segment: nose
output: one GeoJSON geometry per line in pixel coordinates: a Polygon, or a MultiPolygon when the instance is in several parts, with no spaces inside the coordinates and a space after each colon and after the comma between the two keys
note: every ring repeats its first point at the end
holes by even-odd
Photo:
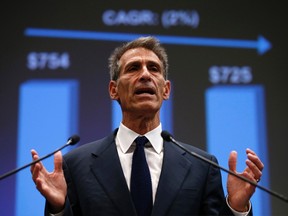
{"type": "Polygon", "coordinates": [[[151,75],[147,67],[145,66],[143,66],[141,72],[140,76],[140,80],[150,80],[151,78],[151,76],[149,75],[151,75]]]}

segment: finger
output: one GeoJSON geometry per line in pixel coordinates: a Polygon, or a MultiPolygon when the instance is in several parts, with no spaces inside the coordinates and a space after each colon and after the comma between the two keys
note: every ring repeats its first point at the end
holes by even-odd
{"type": "Polygon", "coordinates": [[[35,160],[35,159],[33,158],[38,157],[38,152],[37,154],[36,150],[32,149],[31,151],[32,159],[35,160]]]}
{"type": "MultiPolygon", "coordinates": [[[[40,161],[36,163],[32,165],[31,164],[30,171],[32,175],[32,178],[36,184],[36,180],[41,176],[47,175],[48,173],[48,172],[44,166],[43,165],[41,161],[40,161]]],[[[31,152],[33,161],[35,161],[39,159],[39,156],[37,152],[35,151],[37,150],[32,149],[31,152]]]]}
{"type": "Polygon", "coordinates": [[[246,151],[247,153],[247,158],[255,164],[260,171],[262,171],[264,169],[264,165],[261,161],[257,155],[258,154],[255,154],[252,150],[248,151],[250,150],[246,151]]]}
{"type": "MultiPolygon", "coordinates": [[[[35,161],[39,159],[39,156],[37,152],[35,151],[37,150],[32,149],[31,152],[33,161],[35,161]]],[[[41,161],[38,162],[30,166],[33,168],[36,164],[40,164],[41,168],[43,166],[41,161]]]]}
{"type": "Polygon", "coordinates": [[[230,154],[228,162],[229,169],[233,172],[236,172],[237,160],[237,153],[236,151],[232,151],[230,154]]]}
{"type": "MultiPolygon", "coordinates": [[[[31,152],[33,162],[34,161],[38,159],[39,157],[38,156],[38,152],[37,154],[36,150],[32,149],[31,152]]],[[[35,165],[35,164],[34,164],[30,166],[30,171],[32,174],[34,169],[35,165]]]]}
{"type": "Polygon", "coordinates": [[[256,153],[252,150],[249,148],[247,148],[246,151],[247,154],[250,153],[254,155],[256,155],[256,153]]]}
{"type": "Polygon", "coordinates": [[[247,168],[246,169],[253,178],[253,180],[257,180],[255,181],[259,182],[262,175],[262,171],[264,167],[264,165],[259,158],[255,152],[248,148],[246,150],[247,157],[248,159],[246,161],[247,168]]]}
{"type": "Polygon", "coordinates": [[[59,151],[55,153],[54,156],[54,171],[57,172],[62,172],[62,155],[61,151],[59,151]]]}
{"type": "Polygon", "coordinates": [[[250,171],[249,173],[253,176],[256,181],[257,181],[261,178],[262,174],[262,172],[252,161],[248,160],[246,160],[246,165],[249,167],[250,171]]]}
{"type": "Polygon", "coordinates": [[[35,164],[33,170],[31,170],[32,176],[33,181],[36,183],[36,179],[38,178],[40,174],[40,170],[41,168],[39,164],[35,164]]]}

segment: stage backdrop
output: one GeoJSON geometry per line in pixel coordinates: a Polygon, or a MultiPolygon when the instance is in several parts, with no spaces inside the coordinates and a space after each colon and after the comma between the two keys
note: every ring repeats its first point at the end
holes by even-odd
{"type": "MultiPolygon", "coordinates": [[[[230,151],[237,150],[239,156],[237,170],[242,171],[245,165],[245,148],[250,147],[263,159],[265,166],[260,184],[284,195],[288,195],[288,175],[284,164],[287,158],[288,111],[287,62],[288,37],[286,25],[288,17],[283,3],[269,3],[245,1],[238,2],[224,1],[154,1],[150,3],[139,1],[116,1],[56,1],[25,1],[20,4],[6,6],[6,16],[2,12],[1,51],[0,68],[1,72],[0,99],[1,103],[0,122],[0,147],[1,151],[0,164],[0,175],[31,162],[30,149],[36,149],[43,156],[63,145],[69,136],[76,133],[82,138],[78,146],[105,136],[118,126],[121,119],[121,114],[118,104],[110,100],[108,92],[109,73],[107,59],[116,46],[140,36],[152,35],[158,37],[167,49],[169,60],[169,78],[172,83],[172,96],[163,106],[161,113],[163,127],[174,135],[176,139],[191,144],[216,155],[221,166],[228,168],[227,162],[230,151]]],[[[29,168],[0,181],[0,214],[6,216],[43,215],[44,199],[34,187],[29,168]]],[[[252,201],[255,216],[284,215],[288,213],[288,207],[286,203],[257,189],[252,201]]],[[[44,161],[49,170],[53,170],[53,157],[44,161]]],[[[222,172],[224,189],[227,176],[222,172]]]]}

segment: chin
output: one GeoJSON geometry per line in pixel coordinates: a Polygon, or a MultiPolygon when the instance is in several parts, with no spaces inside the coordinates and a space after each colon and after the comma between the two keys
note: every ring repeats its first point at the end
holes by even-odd
{"type": "Polygon", "coordinates": [[[155,103],[145,102],[143,103],[139,103],[138,109],[142,110],[146,112],[152,112],[150,113],[157,112],[159,109],[160,111],[160,107],[157,103],[157,106],[155,103]]]}

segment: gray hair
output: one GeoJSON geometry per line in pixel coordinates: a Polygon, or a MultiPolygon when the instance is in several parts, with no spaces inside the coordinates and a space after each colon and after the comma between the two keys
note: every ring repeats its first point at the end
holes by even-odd
{"type": "Polygon", "coordinates": [[[167,54],[164,48],[160,43],[159,40],[154,37],[150,36],[146,36],[148,37],[141,37],[132,41],[126,43],[121,46],[118,47],[114,50],[109,59],[110,80],[115,80],[115,81],[119,78],[120,70],[119,60],[125,52],[131,49],[138,48],[144,48],[150,50],[156,54],[162,63],[163,75],[166,80],[168,77],[168,59],[167,54]]]}

